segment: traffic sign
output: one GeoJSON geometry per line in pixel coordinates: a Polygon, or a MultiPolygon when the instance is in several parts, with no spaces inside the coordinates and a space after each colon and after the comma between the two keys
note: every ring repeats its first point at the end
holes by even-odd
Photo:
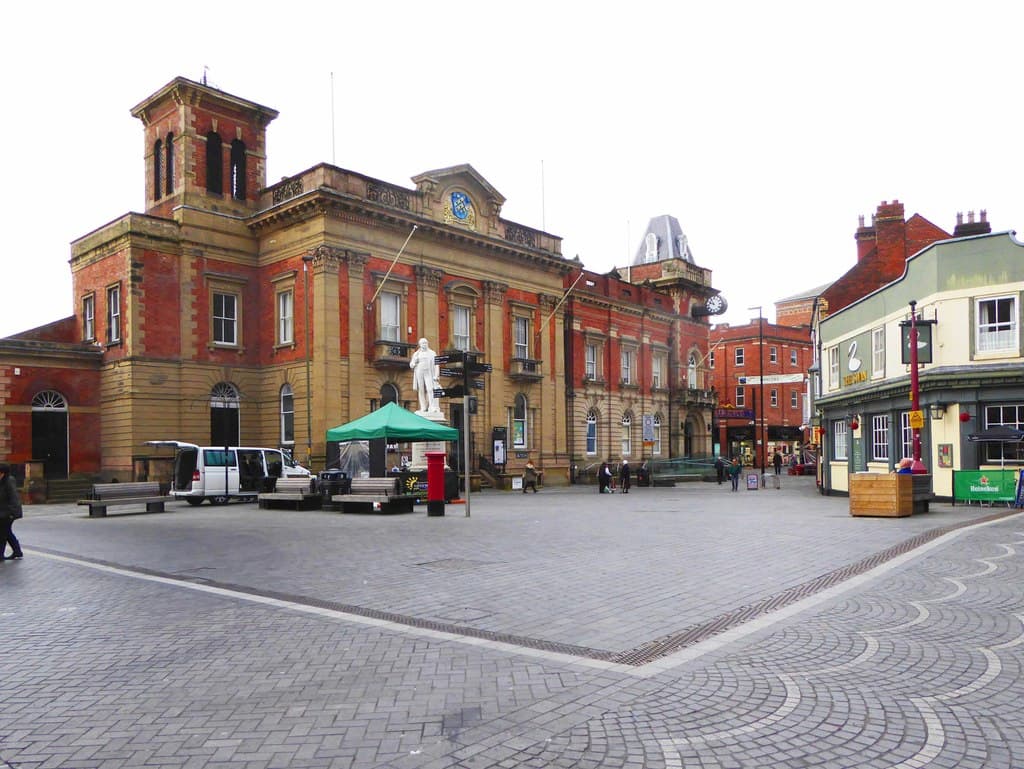
{"type": "Polygon", "coordinates": [[[435,355],[435,364],[439,365],[446,363],[461,363],[464,359],[464,354],[461,350],[445,354],[435,355]]]}
{"type": "Polygon", "coordinates": [[[459,398],[465,396],[465,389],[463,385],[458,385],[448,388],[435,388],[433,392],[435,397],[459,398]]]}
{"type": "Polygon", "coordinates": [[[470,373],[489,373],[494,369],[491,363],[481,363],[473,362],[468,364],[467,363],[467,368],[470,373]]]}
{"type": "Polygon", "coordinates": [[[909,412],[909,424],[912,429],[922,429],[924,426],[924,415],[922,410],[914,410],[909,412]]]}
{"type": "Polygon", "coordinates": [[[483,380],[475,379],[470,382],[472,388],[481,390],[485,388],[485,384],[483,380]]]}
{"type": "Polygon", "coordinates": [[[440,368],[440,375],[448,377],[461,377],[464,373],[462,369],[440,368]]]}

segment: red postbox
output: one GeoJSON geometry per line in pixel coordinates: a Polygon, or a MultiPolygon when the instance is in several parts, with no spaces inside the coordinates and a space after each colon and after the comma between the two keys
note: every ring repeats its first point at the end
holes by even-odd
{"type": "Polygon", "coordinates": [[[427,515],[431,517],[445,516],[445,461],[446,453],[442,451],[426,451],[425,455],[427,459],[427,515]]]}

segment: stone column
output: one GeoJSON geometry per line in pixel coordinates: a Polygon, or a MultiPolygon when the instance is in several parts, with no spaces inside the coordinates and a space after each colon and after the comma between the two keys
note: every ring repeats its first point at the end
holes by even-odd
{"type": "MultiPolygon", "coordinates": [[[[345,386],[341,398],[341,418],[338,423],[346,423],[364,415],[367,407],[365,398],[366,338],[366,324],[375,322],[366,310],[364,292],[365,268],[369,260],[368,254],[346,251],[344,257],[348,265],[346,345],[341,348],[342,370],[339,377],[345,386]]],[[[371,324],[370,333],[375,333],[371,324]]]]}
{"type": "Polygon", "coordinates": [[[325,431],[340,422],[342,385],[338,361],[340,357],[340,312],[338,298],[339,271],[341,251],[327,246],[319,246],[310,253],[313,258],[309,265],[310,296],[306,298],[309,305],[311,332],[312,443],[314,456],[321,466],[326,456],[325,431]]]}
{"type": "Polygon", "coordinates": [[[491,363],[493,370],[488,379],[489,390],[486,394],[486,436],[490,436],[490,427],[506,425],[506,406],[510,405],[507,380],[508,352],[505,348],[505,331],[508,324],[505,302],[508,285],[493,281],[485,281],[483,286],[484,294],[483,314],[485,347],[483,351],[485,361],[491,363]]]}
{"type": "Polygon", "coordinates": [[[418,316],[415,325],[414,341],[424,337],[430,340],[434,348],[440,351],[439,318],[440,314],[439,301],[439,287],[444,274],[442,270],[416,264],[413,269],[416,280],[418,316]]]}

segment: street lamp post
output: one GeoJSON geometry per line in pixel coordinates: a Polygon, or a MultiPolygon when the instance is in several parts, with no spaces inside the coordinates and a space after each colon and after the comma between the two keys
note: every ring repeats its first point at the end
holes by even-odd
{"type": "MultiPolygon", "coordinates": [[[[916,318],[916,300],[911,300],[909,304],[910,308],[910,331],[909,336],[911,376],[911,407],[913,412],[919,412],[920,407],[919,394],[918,351],[918,334],[916,318]]],[[[928,471],[921,458],[922,453],[919,427],[912,427],[912,458],[911,473],[916,474],[926,474],[928,471]]]]}
{"type": "Polygon", "coordinates": [[[306,395],[307,439],[306,466],[311,468],[312,436],[312,403],[311,372],[310,368],[311,362],[310,337],[309,306],[309,268],[314,258],[312,254],[307,254],[302,257],[304,282],[304,331],[306,395]]]}
{"type": "Polygon", "coordinates": [[[758,311],[759,338],[759,408],[758,415],[760,422],[760,427],[756,428],[760,437],[761,446],[760,451],[760,467],[763,484],[765,473],[765,457],[767,448],[766,435],[766,424],[764,402],[764,339],[762,306],[754,306],[747,309],[758,311]]]}

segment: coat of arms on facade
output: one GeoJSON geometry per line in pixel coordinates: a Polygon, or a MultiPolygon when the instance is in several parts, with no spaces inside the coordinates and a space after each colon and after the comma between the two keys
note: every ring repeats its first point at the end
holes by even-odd
{"type": "Polygon", "coordinates": [[[476,215],[472,201],[467,194],[459,191],[454,191],[450,195],[444,209],[444,219],[446,224],[459,224],[472,230],[476,230],[476,215]]]}

